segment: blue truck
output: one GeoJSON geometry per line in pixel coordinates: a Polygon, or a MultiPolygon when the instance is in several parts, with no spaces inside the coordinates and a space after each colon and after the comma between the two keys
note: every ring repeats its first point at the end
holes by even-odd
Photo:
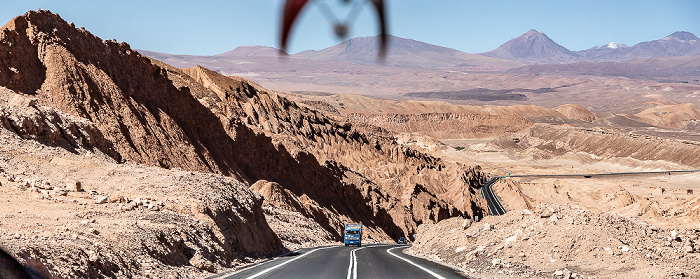
{"type": "Polygon", "coordinates": [[[344,242],[345,246],[354,245],[358,245],[356,246],[361,247],[362,234],[362,230],[363,226],[360,224],[352,223],[348,223],[350,224],[345,224],[344,235],[344,242]]]}

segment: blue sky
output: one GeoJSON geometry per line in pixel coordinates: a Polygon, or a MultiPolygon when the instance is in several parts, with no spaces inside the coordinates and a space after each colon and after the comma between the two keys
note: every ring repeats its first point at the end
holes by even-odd
{"type": "MultiPolygon", "coordinates": [[[[526,0],[520,1],[419,0],[387,0],[390,34],[473,53],[488,51],[531,29],[537,29],[570,50],[580,50],[614,41],[630,45],[661,38],[675,31],[688,31],[700,36],[700,0],[625,1],[621,0],[551,1],[526,0]]],[[[114,39],[127,42],[134,48],[170,53],[205,55],[222,53],[238,46],[260,45],[277,47],[282,0],[214,0],[210,1],[158,0],[0,0],[0,21],[5,22],[29,10],[46,9],[59,14],[67,21],[84,27],[103,39],[114,39]]],[[[290,46],[291,53],[309,49],[323,49],[339,42],[332,33],[332,27],[317,4],[307,6],[293,31],[290,46]]],[[[369,5],[364,5],[359,16],[352,25],[350,37],[376,35],[378,29],[374,13],[369,5]]],[[[344,18],[350,9],[339,0],[324,0],[338,18],[344,18]]]]}

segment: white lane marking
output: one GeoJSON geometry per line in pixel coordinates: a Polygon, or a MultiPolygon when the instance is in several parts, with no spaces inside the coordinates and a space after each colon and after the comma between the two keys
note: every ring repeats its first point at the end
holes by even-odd
{"type": "Polygon", "coordinates": [[[347,275],[346,279],[351,279],[352,277],[351,278],[353,263],[353,251],[351,251],[349,259],[349,265],[347,273],[347,275]]]}
{"type": "Polygon", "coordinates": [[[352,250],[350,254],[350,263],[348,268],[347,279],[357,279],[357,266],[356,251],[359,250],[366,248],[367,247],[360,247],[362,248],[357,248],[352,250]]]}
{"type": "Polygon", "coordinates": [[[315,249],[303,254],[302,255],[277,265],[266,269],[260,272],[249,277],[246,278],[248,279],[252,279],[262,275],[273,270],[278,268],[291,262],[299,259],[303,257],[316,251],[325,249],[338,247],[340,246],[331,246],[327,247],[324,247],[315,249]]]}
{"type": "Polygon", "coordinates": [[[493,184],[494,184],[498,181],[494,182],[494,183],[490,185],[491,192],[493,193],[493,197],[495,201],[498,205],[500,209],[500,214],[502,215],[506,213],[505,210],[497,196],[493,190],[493,184]]]}
{"type": "Polygon", "coordinates": [[[389,254],[407,262],[419,268],[428,273],[436,278],[441,279],[445,279],[445,278],[428,269],[421,266],[405,258],[399,256],[391,252],[391,250],[398,248],[403,248],[401,247],[396,247],[385,250],[389,253],[389,254]]]}

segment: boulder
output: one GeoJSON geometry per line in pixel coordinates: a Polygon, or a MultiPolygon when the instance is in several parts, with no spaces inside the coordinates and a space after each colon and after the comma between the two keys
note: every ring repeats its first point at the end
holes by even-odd
{"type": "Polygon", "coordinates": [[[74,180],[69,180],[67,181],[66,182],[66,189],[73,192],[79,192],[83,191],[82,185],[80,181],[74,180]]]}

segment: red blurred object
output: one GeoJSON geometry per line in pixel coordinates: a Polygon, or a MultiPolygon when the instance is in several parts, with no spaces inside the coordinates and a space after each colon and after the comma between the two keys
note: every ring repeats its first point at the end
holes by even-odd
{"type": "MultiPolygon", "coordinates": [[[[290,33],[294,23],[298,17],[301,11],[310,1],[308,0],[286,0],[284,8],[280,41],[280,48],[285,54],[290,33]]],[[[380,26],[379,34],[380,38],[380,44],[378,53],[378,57],[381,61],[385,57],[388,39],[384,0],[366,0],[372,3],[374,8],[375,8],[380,26]]]]}

